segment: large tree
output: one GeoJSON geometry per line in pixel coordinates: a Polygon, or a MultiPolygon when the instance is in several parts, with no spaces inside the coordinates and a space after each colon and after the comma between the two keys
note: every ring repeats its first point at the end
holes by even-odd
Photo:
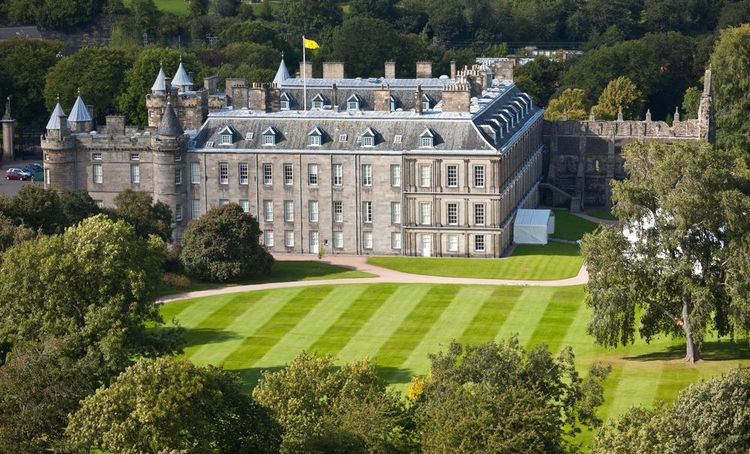
{"type": "Polygon", "coordinates": [[[738,27],[722,30],[720,38],[711,57],[715,107],[715,114],[719,143],[738,143],[747,144],[750,131],[750,122],[747,118],[750,114],[750,81],[747,76],[750,71],[750,24],[745,24],[738,27]]]}
{"type": "Polygon", "coordinates": [[[278,428],[265,411],[252,401],[242,387],[236,375],[211,366],[198,368],[186,360],[163,357],[155,360],[141,360],[121,373],[108,388],[102,387],[83,401],[79,410],[72,415],[66,432],[72,447],[83,452],[95,448],[110,452],[211,452],[234,453],[242,452],[265,453],[278,452],[280,437],[278,428]]]}
{"type": "Polygon", "coordinates": [[[640,119],[640,115],[642,107],[641,93],[633,82],[629,78],[622,76],[612,80],[602,92],[597,103],[593,108],[597,117],[608,120],[613,120],[617,118],[621,111],[625,119],[640,119]]]}
{"type": "Polygon", "coordinates": [[[230,204],[211,209],[199,218],[190,222],[184,233],[182,245],[181,260],[187,272],[196,278],[222,282],[258,276],[269,273],[274,259],[259,243],[260,229],[256,219],[246,213],[236,204],[230,204]]]}
{"type": "Polygon", "coordinates": [[[746,452],[750,442],[750,372],[746,369],[734,369],[725,375],[703,382],[694,384],[682,391],[676,401],[670,405],[660,405],[653,409],[634,407],[623,415],[608,422],[595,436],[591,451],[596,454],[615,453],[642,453],[647,454],[676,453],[723,453],[746,452]]]}
{"type": "Polygon", "coordinates": [[[521,66],[516,67],[514,76],[514,80],[517,86],[522,90],[532,96],[535,103],[540,106],[545,106],[553,95],[560,84],[560,78],[564,68],[562,63],[543,57],[539,57],[521,66]]]}
{"type": "Polygon", "coordinates": [[[334,33],[333,38],[334,57],[339,60],[345,62],[350,77],[371,77],[383,74],[383,62],[395,56],[401,44],[399,34],[384,20],[367,17],[354,17],[346,20],[334,33]]]}
{"type": "Polygon", "coordinates": [[[56,233],[60,233],[68,223],[59,196],[55,191],[46,189],[38,185],[24,185],[19,192],[11,201],[8,214],[18,223],[47,234],[56,233]]]}
{"type": "Polygon", "coordinates": [[[281,0],[278,10],[278,18],[294,31],[305,33],[311,38],[316,38],[321,34],[337,26],[341,23],[343,15],[340,5],[336,2],[328,0],[281,0]]]}
{"type": "Polygon", "coordinates": [[[136,233],[144,237],[155,235],[166,241],[171,240],[172,226],[172,212],[169,206],[160,201],[154,202],[151,194],[144,191],[134,191],[130,189],[125,189],[115,197],[114,202],[115,208],[107,211],[112,217],[126,221],[134,227],[136,233]]]}
{"type": "Polygon", "coordinates": [[[303,353],[278,372],[266,371],[253,391],[254,398],[263,406],[269,409],[284,431],[282,447],[283,452],[398,452],[408,445],[404,424],[404,410],[398,396],[386,391],[386,383],[379,378],[374,365],[368,361],[348,364],[340,368],[335,367],[331,357],[319,357],[303,353]]]}
{"type": "Polygon", "coordinates": [[[584,103],[585,92],[581,89],[571,87],[566,89],[557,97],[550,100],[544,114],[544,119],[552,121],[559,121],[566,117],[571,120],[584,120],[588,118],[584,103]]]}
{"type": "Polygon", "coordinates": [[[747,288],[750,274],[743,272],[750,228],[747,218],[750,207],[750,170],[741,154],[712,148],[709,144],[683,142],[672,144],[651,142],[630,144],[623,152],[628,179],[612,184],[613,209],[624,228],[605,228],[584,236],[582,250],[590,278],[585,301],[594,311],[587,330],[602,344],[612,347],[633,342],[638,325],[642,337],[648,340],[660,334],[679,336],[686,338],[686,360],[693,363],[700,358],[699,349],[706,333],[715,329],[720,335],[745,332],[750,325],[747,288]]]}
{"type": "Polygon", "coordinates": [[[418,426],[424,452],[564,452],[571,446],[569,437],[578,429],[578,424],[598,424],[593,410],[603,402],[601,383],[609,373],[609,366],[594,364],[586,381],[579,376],[574,365],[572,350],[565,348],[558,357],[553,357],[544,344],[526,351],[519,343],[516,337],[499,344],[493,342],[475,346],[463,346],[453,342],[446,351],[431,356],[431,369],[421,392],[412,393],[411,397],[415,402],[418,426]]]}

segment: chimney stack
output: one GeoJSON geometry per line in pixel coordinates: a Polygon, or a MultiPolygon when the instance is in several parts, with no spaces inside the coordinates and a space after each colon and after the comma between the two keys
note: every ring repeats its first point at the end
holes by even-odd
{"type": "Polygon", "coordinates": [[[207,77],[204,78],[204,87],[210,96],[211,95],[215,94],[217,91],[217,78],[216,74],[211,76],[207,77]]]}
{"type": "Polygon", "coordinates": [[[374,91],[374,103],[373,107],[375,111],[387,112],[391,111],[390,94],[390,89],[387,85],[383,84],[379,89],[374,91]]]}
{"type": "Polygon", "coordinates": [[[306,63],[300,62],[300,78],[312,79],[313,77],[313,67],[312,62],[308,61],[306,63]]]}
{"type": "Polygon", "coordinates": [[[417,61],[416,64],[416,78],[432,78],[432,61],[417,61]]]}
{"type": "Polygon", "coordinates": [[[456,80],[457,71],[456,66],[456,62],[455,60],[451,60],[450,63],[450,79],[452,80],[456,80]]]}
{"type": "Polygon", "coordinates": [[[396,77],[396,65],[395,61],[391,60],[385,62],[385,73],[384,77],[387,79],[395,79],[396,77]]]}
{"type": "Polygon", "coordinates": [[[125,117],[121,115],[107,115],[106,118],[106,129],[107,135],[112,136],[125,136],[125,117]]]}
{"type": "Polygon", "coordinates": [[[417,87],[415,94],[415,112],[420,115],[423,113],[422,98],[422,87],[420,83],[417,87]]]}
{"type": "Polygon", "coordinates": [[[323,79],[344,79],[344,62],[323,62],[323,79]]]}
{"type": "Polygon", "coordinates": [[[444,86],[442,92],[443,112],[470,112],[470,85],[466,82],[460,82],[444,86]]]}

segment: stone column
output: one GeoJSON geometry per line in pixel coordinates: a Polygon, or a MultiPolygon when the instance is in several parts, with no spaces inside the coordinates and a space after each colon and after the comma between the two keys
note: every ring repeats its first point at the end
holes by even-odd
{"type": "Polygon", "coordinates": [[[6,103],[5,112],[0,123],[2,123],[3,141],[2,162],[12,161],[14,158],[14,137],[16,121],[12,117],[10,105],[10,97],[8,97],[6,103]]]}

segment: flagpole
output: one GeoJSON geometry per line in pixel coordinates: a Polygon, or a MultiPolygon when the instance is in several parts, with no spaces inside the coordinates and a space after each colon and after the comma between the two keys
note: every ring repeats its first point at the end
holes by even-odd
{"type": "Polygon", "coordinates": [[[303,34],[302,38],[303,50],[303,66],[302,70],[303,84],[303,99],[304,111],[306,111],[306,81],[307,77],[306,72],[306,59],[305,42],[305,38],[303,34]]]}

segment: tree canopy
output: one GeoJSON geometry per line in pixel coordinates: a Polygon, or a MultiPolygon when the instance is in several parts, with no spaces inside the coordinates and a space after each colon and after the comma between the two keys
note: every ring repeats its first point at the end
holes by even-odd
{"type": "Polygon", "coordinates": [[[625,229],[605,228],[584,236],[582,250],[589,277],[585,303],[594,310],[588,329],[600,344],[612,347],[633,342],[637,325],[646,341],[662,333],[686,338],[686,360],[692,362],[700,358],[699,351],[704,335],[712,329],[722,335],[743,332],[750,327],[748,280],[745,257],[750,229],[746,214],[750,208],[750,172],[742,153],[713,149],[709,144],[683,142],[672,144],[649,142],[628,144],[623,153],[628,179],[612,183],[614,211],[625,229]]]}
{"type": "Polygon", "coordinates": [[[734,143],[747,144],[747,136],[750,132],[750,123],[747,118],[750,113],[750,82],[746,76],[750,70],[750,24],[745,24],[738,27],[723,30],[711,57],[711,62],[714,90],[715,119],[717,124],[718,137],[719,143],[734,143]]]}
{"type": "Polygon", "coordinates": [[[624,119],[640,119],[642,106],[641,93],[633,82],[627,77],[622,76],[612,80],[602,92],[597,103],[593,108],[594,112],[598,118],[609,120],[617,119],[621,111],[624,119]]]}
{"type": "Polygon", "coordinates": [[[585,109],[584,102],[585,93],[582,89],[574,88],[567,88],[557,97],[550,100],[545,112],[544,116],[546,120],[555,121],[561,120],[565,117],[571,120],[584,120],[589,117],[585,109]]]}
{"type": "Polygon", "coordinates": [[[114,198],[114,208],[106,211],[114,218],[124,220],[134,227],[136,233],[145,238],[151,235],[155,235],[165,241],[170,241],[172,230],[172,212],[170,207],[163,202],[159,201],[154,202],[151,194],[144,191],[134,191],[130,189],[125,189],[114,198]]]}

